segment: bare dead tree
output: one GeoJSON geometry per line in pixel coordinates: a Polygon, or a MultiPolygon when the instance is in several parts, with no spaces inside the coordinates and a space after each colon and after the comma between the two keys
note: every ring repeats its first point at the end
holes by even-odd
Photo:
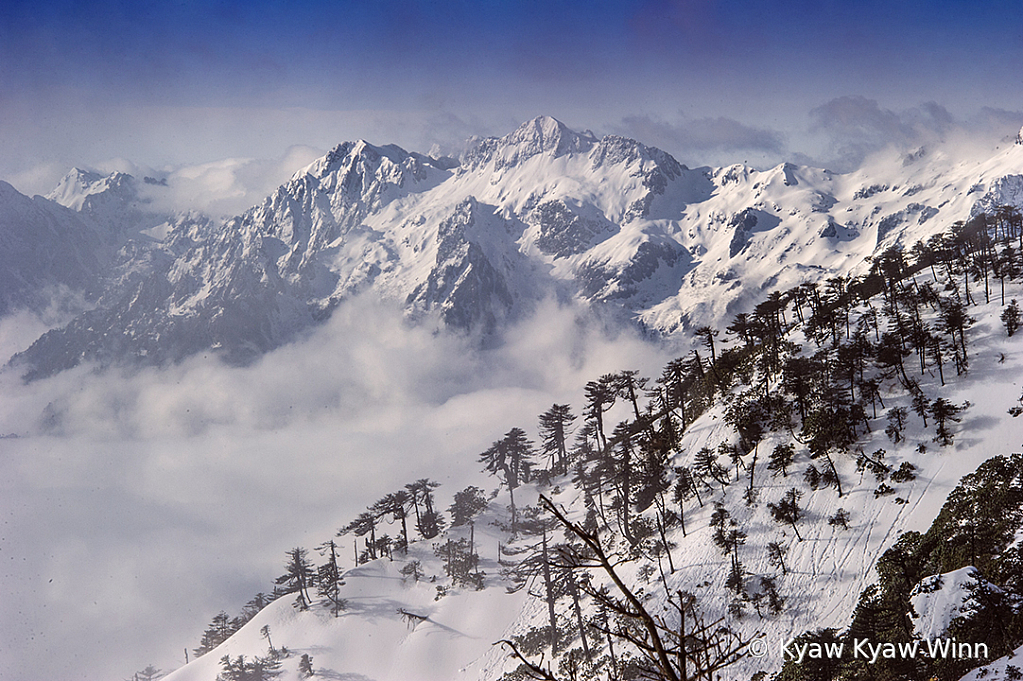
{"type": "MultiPolygon", "coordinates": [[[[678,625],[670,624],[663,616],[653,615],[619,574],[618,566],[635,559],[635,555],[620,554],[598,536],[598,530],[589,531],[568,519],[563,511],[542,494],[539,504],[581,543],[562,545],[555,559],[557,567],[574,570],[600,569],[614,586],[614,592],[606,585],[599,587],[585,581],[581,587],[598,604],[617,616],[619,622],[614,626],[609,622],[603,633],[625,640],[638,651],[649,666],[648,671],[652,678],[667,681],[692,681],[713,679],[715,673],[733,664],[746,655],[745,650],[753,638],[744,638],[723,624],[723,618],[708,623],[699,612],[692,596],[679,592],[668,600],[678,617],[678,625]]],[[[549,670],[529,662],[512,645],[506,641],[534,678],[543,681],[557,681],[549,670]]]]}

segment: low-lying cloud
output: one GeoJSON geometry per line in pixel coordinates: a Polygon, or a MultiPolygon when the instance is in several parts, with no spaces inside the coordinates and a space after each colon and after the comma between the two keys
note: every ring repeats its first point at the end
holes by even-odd
{"type": "Polygon", "coordinates": [[[97,170],[104,173],[121,172],[131,174],[139,180],[143,197],[149,202],[147,208],[155,212],[172,212],[197,210],[216,217],[228,217],[239,214],[259,203],[299,170],[325,154],[325,150],[304,146],[291,146],[281,157],[274,159],[230,158],[211,162],[158,169],[144,167],[123,159],[113,159],[97,164],[97,170]]]}
{"type": "Polygon", "coordinates": [[[481,474],[477,455],[514,425],[535,434],[536,416],[555,402],[568,402],[580,413],[584,382],[627,367],[655,376],[672,354],[625,331],[612,339],[575,310],[548,301],[535,316],[510,330],[504,347],[478,352],[461,339],[429,325],[409,326],[397,308],[366,297],[339,309],[330,321],[302,340],[275,351],[250,367],[232,368],[202,355],[163,369],[97,371],[86,366],[24,386],[10,371],[0,374],[0,432],[22,437],[0,439],[0,552],[6,592],[0,614],[0,676],[14,678],[123,678],[151,663],[168,670],[183,662],[182,647],[194,648],[211,617],[221,608],[235,614],[256,591],[269,591],[289,548],[319,544],[376,498],[422,476],[439,480],[441,507],[468,483],[495,489],[498,482],[481,474]]]}

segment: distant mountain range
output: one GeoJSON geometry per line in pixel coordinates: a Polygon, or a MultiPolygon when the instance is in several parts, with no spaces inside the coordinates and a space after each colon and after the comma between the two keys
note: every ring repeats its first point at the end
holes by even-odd
{"type": "Polygon", "coordinates": [[[471,139],[460,158],[435,158],[390,146],[348,141],[299,172],[256,207],[222,222],[197,213],[162,215],[150,210],[139,184],[161,190],[159,180],[116,173],[106,176],[75,169],[48,196],[29,198],[0,182],[0,314],[46,305],[48,292],[63,286],[84,295],[92,307],[63,327],[49,331],[13,360],[29,379],[46,376],[82,363],[164,363],[212,350],[231,362],[246,363],[329,317],[332,310],[357,293],[368,292],[402,303],[410,320],[436,314],[449,328],[478,337],[481,343],[498,342],[503,325],[529,314],[544,297],[580,301],[609,324],[635,324],[653,337],[683,334],[749,309],[771,290],[865,269],[868,256],[892,244],[909,244],[955,221],[1002,204],[1023,205],[1023,145],[1010,143],[982,162],[965,162],[938,149],[891,155],[848,175],[788,163],[761,172],[743,165],[689,169],[664,152],[627,138],[572,131],[553,118],[540,116],[501,138],[471,139]]]}

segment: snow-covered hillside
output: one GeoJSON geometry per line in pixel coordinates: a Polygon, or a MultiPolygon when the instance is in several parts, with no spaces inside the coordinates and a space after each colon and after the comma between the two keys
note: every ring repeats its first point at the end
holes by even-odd
{"type": "MultiPolygon", "coordinates": [[[[947,356],[942,374],[931,358],[922,370],[906,357],[906,371],[925,396],[963,406],[959,422],[950,422],[953,442],[941,444],[932,418],[926,427],[914,411],[912,397],[893,373],[883,378],[875,417],[867,400],[864,426],[851,446],[830,452],[840,484],[808,485],[803,470],[812,465],[826,470],[826,459],[809,451],[808,433],[789,412],[794,430],[773,426],[744,454],[731,409],[758,394],[763,373],[748,367],[688,426],[667,462],[677,482],[680,468],[697,471],[700,450],[730,443],[739,446],[739,460],[720,483],[708,478],[697,485],[703,498],[688,496],[683,503],[686,532],[677,524],[667,532],[673,562],[648,544],[618,569],[628,585],[644,594],[652,614],[671,620],[670,610],[661,609],[678,590],[695,595],[698,608],[711,619],[721,616],[735,631],[764,643],[724,671],[722,678],[745,679],[778,672],[785,660],[783,644],[801,634],[823,628],[847,629],[864,588],[879,579],[875,569],[880,557],[908,532],[926,532],[959,480],[991,457],[1021,451],[1021,427],[1007,411],[1019,404],[1023,363],[1020,335],[1008,338],[999,317],[1004,309],[998,296],[970,307],[969,371],[959,376],[947,356]],[[743,571],[743,598],[726,585],[730,561],[715,538],[714,513],[727,510],[725,525],[745,533],[735,552],[743,571]],[[793,526],[776,521],[770,509],[791,489],[799,490],[801,514],[793,526]],[[778,445],[795,444],[795,458],[785,476],[768,468],[769,455],[778,445]],[[763,577],[771,579],[785,604],[774,612],[767,603],[763,577]],[[897,439],[886,430],[893,409],[906,409],[897,439]],[[771,558],[771,543],[782,546],[784,568],[771,558]]],[[[510,578],[501,575],[496,546],[539,541],[509,534],[508,491],[503,487],[476,524],[475,539],[485,577],[483,590],[451,584],[433,547],[450,538],[468,537],[467,527],[454,528],[451,534],[413,543],[407,555],[397,552],[348,570],[341,592],[349,606],[335,619],[322,598],[309,611],[297,611],[293,595],[275,601],[219,647],[167,677],[176,681],[212,681],[222,672],[222,656],[255,658],[268,655],[267,639],[258,632],[268,625],[274,644],[290,652],[281,662],[282,679],[304,678],[298,667],[303,655],[311,657],[313,672],[326,678],[497,680],[519,664],[498,641],[544,630],[549,617],[543,598],[504,593],[510,578]],[[426,577],[417,584],[399,572],[412,561],[419,561],[426,577]],[[425,620],[411,619],[402,612],[422,615],[425,620]]],[[[971,610],[960,602],[976,568],[964,567],[946,575],[921,578],[912,599],[915,634],[929,640],[943,636],[954,618],[971,610]]],[[[544,492],[581,523],[586,505],[577,473],[515,490],[519,512],[544,492]]],[[[556,678],[567,678],[567,648],[581,656],[571,599],[563,599],[555,606],[569,641],[553,661],[547,648],[545,655],[556,678]]],[[[785,339],[805,351],[787,350],[805,357],[829,345],[809,338],[797,323],[785,339]]],[[[955,282],[940,272],[936,282],[923,270],[902,284],[950,291],[955,282]]],[[[604,422],[629,421],[633,407],[621,396],[604,422]]],[[[851,309],[853,320],[866,318],[881,302],[880,295],[851,309]]],[[[609,663],[599,631],[591,629],[593,656],[609,663]]],[[[602,490],[608,515],[614,515],[615,482],[602,490]]],[[[594,599],[582,598],[582,616],[598,616],[594,599]]],[[[938,329],[940,322],[936,309],[924,313],[922,322],[938,329]]],[[[594,585],[611,582],[598,568],[588,570],[594,585]]],[[[1006,301],[1023,293],[1018,280],[1006,287],[1006,301]]],[[[533,583],[535,595],[542,596],[543,584],[538,575],[533,583]]],[[[645,514],[652,524],[658,515],[652,506],[645,514]]],[[[627,544],[619,537],[618,549],[628,555],[627,544]]],[[[516,562],[504,553],[504,568],[516,562]]],[[[849,341],[841,324],[837,337],[849,341]]],[[[728,345],[719,340],[718,356],[728,345]]],[[[619,640],[618,655],[628,647],[619,640]]],[[[583,412],[581,392],[576,411],[583,412]]]]}

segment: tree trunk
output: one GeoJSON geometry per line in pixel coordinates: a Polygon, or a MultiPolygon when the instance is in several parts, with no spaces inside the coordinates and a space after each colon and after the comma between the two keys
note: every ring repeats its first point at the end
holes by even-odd
{"type": "Polygon", "coordinates": [[[550,570],[550,563],[548,555],[547,532],[546,527],[544,527],[542,537],[542,554],[543,576],[545,585],[550,627],[550,636],[551,654],[552,658],[556,656],[557,652],[557,628],[553,585],[550,570]]]}
{"type": "Polygon", "coordinates": [[[578,588],[573,575],[568,575],[571,594],[578,627],[583,648],[587,661],[591,661],[592,657],[587,640],[583,618],[579,601],[578,588]]]}

